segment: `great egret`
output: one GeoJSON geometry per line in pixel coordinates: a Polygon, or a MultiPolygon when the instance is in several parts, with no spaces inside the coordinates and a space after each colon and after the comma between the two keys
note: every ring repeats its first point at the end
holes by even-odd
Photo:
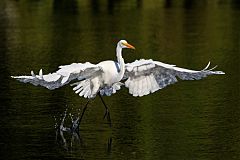
{"type": "MultiPolygon", "coordinates": [[[[26,83],[30,83],[37,86],[38,85],[45,87],[51,90],[55,89],[67,84],[73,80],[77,80],[78,82],[72,84],[75,93],[86,98],[90,99],[96,97],[97,93],[100,96],[101,100],[104,105],[106,110],[104,117],[108,116],[107,117],[110,122],[110,115],[108,109],[101,96],[104,95],[110,96],[110,95],[115,93],[123,85],[129,89],[129,93],[135,96],[142,96],[147,95],[165,87],[178,81],[176,77],[183,80],[198,80],[209,75],[216,74],[225,74],[221,71],[213,71],[216,67],[216,66],[209,70],[210,62],[208,64],[203,70],[197,71],[176,67],[175,65],[166,64],[161,62],[150,60],[152,59],[147,60],[143,59],[130,63],[125,64],[124,60],[122,56],[122,49],[125,48],[135,49],[135,47],[131,45],[125,40],[120,40],[117,44],[116,50],[117,62],[109,60],[101,62],[97,64],[92,64],[88,62],[84,63],[73,63],[69,65],[60,66],[56,72],[43,75],[42,68],[39,72],[39,75],[35,75],[33,71],[31,71],[31,76],[11,76],[14,78],[22,82],[26,83]],[[124,80],[124,83],[120,82],[124,80]]],[[[84,108],[83,113],[80,119],[81,119],[86,109],[89,102],[89,100],[84,108]]]]}

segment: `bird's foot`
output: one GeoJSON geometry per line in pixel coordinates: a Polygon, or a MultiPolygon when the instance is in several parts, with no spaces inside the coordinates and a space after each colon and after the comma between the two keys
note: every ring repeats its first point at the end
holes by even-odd
{"type": "Polygon", "coordinates": [[[108,109],[106,109],[103,119],[107,118],[107,120],[111,128],[111,122],[110,113],[108,109]]]}

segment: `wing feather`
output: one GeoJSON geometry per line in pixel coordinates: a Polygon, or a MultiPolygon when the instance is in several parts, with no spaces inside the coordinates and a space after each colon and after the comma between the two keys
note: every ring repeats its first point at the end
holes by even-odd
{"type": "Polygon", "coordinates": [[[134,96],[140,96],[149,94],[150,92],[152,93],[167,86],[168,85],[176,83],[178,81],[177,77],[178,78],[182,80],[198,80],[208,76],[208,75],[219,74],[225,74],[224,72],[220,71],[214,71],[212,70],[216,68],[216,66],[210,69],[208,69],[210,65],[210,61],[207,65],[203,70],[197,71],[183,68],[177,67],[174,65],[166,64],[161,62],[150,60],[152,59],[148,60],[140,59],[142,60],[136,60],[135,62],[129,63],[125,65],[125,70],[124,79],[128,79],[125,82],[125,86],[129,88],[129,92],[130,94],[134,94],[134,96]],[[137,86],[137,88],[134,87],[137,86]]]}
{"type": "Polygon", "coordinates": [[[150,76],[147,76],[146,78],[147,84],[147,88],[150,93],[152,86],[151,85],[150,76]]]}
{"type": "Polygon", "coordinates": [[[134,84],[133,89],[133,96],[137,95],[140,83],[139,84],[139,80],[136,80],[135,83],[132,84],[134,84]]]}
{"type": "Polygon", "coordinates": [[[143,85],[142,88],[143,88],[141,94],[138,96],[142,96],[145,95],[147,91],[146,84],[146,79],[143,75],[142,84],[143,85]]]}
{"type": "MultiPolygon", "coordinates": [[[[142,93],[143,91],[143,84],[141,80],[138,81],[139,89],[139,93],[142,93]]],[[[137,96],[137,95],[136,94],[136,96],[137,96]]]]}
{"type": "Polygon", "coordinates": [[[153,75],[152,73],[149,77],[150,77],[152,88],[151,89],[151,93],[153,93],[159,89],[160,89],[158,84],[156,80],[153,75]]]}
{"type": "Polygon", "coordinates": [[[53,73],[50,73],[46,75],[44,75],[42,69],[39,71],[39,75],[35,75],[33,71],[31,71],[31,76],[10,76],[13,78],[25,83],[30,83],[37,86],[38,85],[45,87],[51,90],[55,89],[67,84],[73,80],[78,79],[76,80],[81,80],[85,79],[99,75],[102,71],[101,67],[97,66],[97,65],[87,62],[85,63],[73,63],[69,65],[67,65],[59,66],[60,69],[53,73]]]}

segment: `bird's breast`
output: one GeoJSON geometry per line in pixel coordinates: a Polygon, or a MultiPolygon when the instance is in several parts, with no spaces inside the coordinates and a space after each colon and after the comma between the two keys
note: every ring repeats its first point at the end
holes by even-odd
{"type": "Polygon", "coordinates": [[[100,62],[98,65],[102,68],[103,72],[101,76],[102,83],[106,85],[112,85],[114,83],[119,82],[122,78],[119,73],[120,71],[120,67],[118,63],[113,61],[102,61],[104,62],[100,62]]]}

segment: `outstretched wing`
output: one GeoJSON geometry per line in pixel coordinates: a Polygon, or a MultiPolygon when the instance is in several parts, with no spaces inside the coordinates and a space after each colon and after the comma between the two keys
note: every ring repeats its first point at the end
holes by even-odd
{"type": "Polygon", "coordinates": [[[36,86],[39,85],[47,88],[51,90],[58,88],[66,84],[75,79],[81,80],[85,79],[99,75],[102,71],[101,67],[97,66],[97,65],[88,62],[84,63],[73,63],[69,65],[59,66],[60,69],[54,73],[50,73],[46,75],[43,75],[42,68],[39,72],[39,75],[35,75],[33,71],[31,71],[31,76],[10,76],[13,78],[25,83],[30,83],[36,86]]]}
{"type": "Polygon", "coordinates": [[[171,65],[156,61],[150,60],[152,59],[148,60],[140,59],[142,60],[137,60],[134,62],[126,64],[125,68],[126,68],[124,76],[124,78],[128,78],[125,82],[125,86],[129,88],[129,93],[133,95],[134,96],[141,96],[149,94],[154,92],[178,81],[177,78],[184,80],[198,80],[212,74],[225,74],[224,72],[220,71],[211,71],[217,67],[211,68],[213,69],[208,69],[210,62],[208,64],[204,69],[200,71],[196,71],[177,67],[175,65],[171,65]]]}

